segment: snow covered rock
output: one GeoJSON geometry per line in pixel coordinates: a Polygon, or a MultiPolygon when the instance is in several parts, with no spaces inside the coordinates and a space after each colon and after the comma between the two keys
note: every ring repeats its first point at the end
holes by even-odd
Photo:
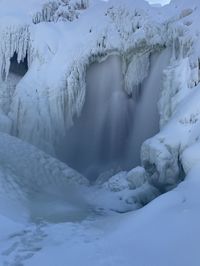
{"type": "Polygon", "coordinates": [[[128,189],[129,187],[129,185],[126,179],[126,174],[128,173],[124,172],[119,172],[119,173],[110,178],[105,184],[105,187],[110,190],[114,192],[121,191],[125,189],[128,189]]]}
{"type": "Polygon", "coordinates": [[[126,176],[128,183],[129,181],[129,185],[130,189],[135,189],[143,185],[147,180],[147,174],[144,168],[140,167],[137,167],[133,169],[127,173],[127,178],[126,176]]]}
{"type": "Polygon", "coordinates": [[[95,197],[95,203],[98,208],[106,210],[112,210],[118,212],[125,212],[137,209],[145,205],[149,202],[155,198],[160,194],[159,190],[149,183],[147,178],[147,174],[144,168],[140,167],[137,167],[128,172],[122,171],[114,175],[101,185],[97,184],[94,188],[93,192],[90,194],[90,198],[88,201],[93,202],[91,198],[95,197]]]}

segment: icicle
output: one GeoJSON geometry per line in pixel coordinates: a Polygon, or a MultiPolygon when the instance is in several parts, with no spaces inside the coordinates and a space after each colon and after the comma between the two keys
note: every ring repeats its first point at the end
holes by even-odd
{"type": "Polygon", "coordinates": [[[1,41],[0,46],[0,65],[1,73],[0,77],[2,81],[7,79],[10,67],[10,61],[14,54],[15,52],[17,55],[17,59],[18,63],[19,63],[24,60],[27,55],[30,52],[28,51],[30,46],[29,41],[30,43],[30,37],[29,26],[27,25],[10,25],[0,30],[0,37],[1,41]]]}
{"type": "Polygon", "coordinates": [[[129,96],[130,95],[137,95],[137,91],[139,87],[143,80],[147,77],[149,69],[149,52],[145,52],[147,53],[133,55],[132,59],[131,57],[131,62],[128,64],[126,73],[125,74],[125,89],[129,96]]]}

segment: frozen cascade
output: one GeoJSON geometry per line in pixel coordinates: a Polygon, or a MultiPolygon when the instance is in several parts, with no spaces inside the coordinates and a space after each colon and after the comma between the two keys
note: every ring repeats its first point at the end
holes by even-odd
{"type": "Polygon", "coordinates": [[[87,75],[87,81],[86,98],[83,110],[80,118],[75,122],[75,126],[66,134],[66,144],[63,148],[62,156],[67,163],[82,172],[87,176],[92,177],[97,177],[98,174],[107,168],[114,166],[112,162],[120,161],[126,146],[125,143],[129,136],[130,130],[128,116],[130,114],[130,120],[133,120],[134,101],[126,95],[123,89],[123,78],[120,59],[116,56],[112,56],[102,63],[96,63],[89,67],[87,75]]]}
{"type": "MultiPolygon", "coordinates": [[[[21,25],[17,20],[15,24],[16,25],[10,25],[8,24],[6,28],[3,29],[5,30],[0,29],[0,35],[2,40],[3,40],[0,45],[1,50],[0,55],[0,80],[6,80],[9,74],[10,67],[11,63],[11,57],[12,59],[15,55],[18,63],[19,63],[24,60],[27,56],[28,54],[28,60],[30,64],[30,58],[31,56],[29,39],[30,35],[29,28],[27,25],[21,25]]],[[[5,22],[3,21],[2,22],[2,28],[5,22]]],[[[6,21],[7,24],[9,22],[7,21],[6,21]]]]}
{"type": "Polygon", "coordinates": [[[0,127],[0,131],[3,132],[10,133],[12,125],[11,121],[7,116],[9,112],[12,99],[13,96],[17,85],[23,77],[27,71],[28,69],[27,55],[22,61],[18,62],[18,56],[16,52],[15,52],[13,56],[10,60],[10,63],[9,72],[6,80],[4,80],[0,79],[0,127]]]}
{"type": "MultiPolygon", "coordinates": [[[[77,118],[73,127],[67,132],[65,144],[60,147],[58,153],[67,164],[81,172],[90,179],[95,179],[101,173],[110,169],[123,169],[128,170],[140,164],[140,148],[143,141],[157,133],[159,128],[159,117],[157,109],[157,105],[162,78],[162,72],[168,63],[169,53],[168,49],[150,56],[150,63],[149,76],[137,87],[138,95],[131,96],[126,93],[124,89],[124,81],[121,61],[119,56],[110,56],[103,62],[94,64],[89,67],[86,80],[87,86],[85,104],[80,118],[77,118]]],[[[139,69],[139,66],[134,67],[139,69]]]]}
{"type": "Polygon", "coordinates": [[[159,122],[158,103],[160,96],[160,90],[162,86],[163,70],[169,65],[169,61],[171,52],[170,49],[165,49],[160,53],[156,53],[151,56],[151,66],[149,75],[143,83],[140,97],[138,98],[138,102],[135,111],[137,115],[135,115],[134,125],[132,134],[132,138],[130,144],[131,145],[130,150],[132,154],[130,154],[130,158],[134,158],[133,161],[134,166],[140,164],[140,160],[139,156],[142,143],[147,139],[155,135],[159,130],[159,122]],[[133,157],[133,153],[139,155],[133,157]]]}

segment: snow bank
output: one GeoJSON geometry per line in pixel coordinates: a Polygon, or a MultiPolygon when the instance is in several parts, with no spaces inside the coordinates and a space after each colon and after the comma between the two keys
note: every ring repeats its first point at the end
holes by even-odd
{"type": "MultiPolygon", "coordinates": [[[[72,198],[67,194],[75,193],[75,189],[81,191],[81,187],[84,187],[88,185],[88,181],[78,173],[59,161],[53,158],[29,144],[8,135],[0,133],[0,138],[0,192],[0,213],[18,220],[30,219],[34,214],[32,213],[34,202],[38,200],[38,206],[41,206],[42,200],[44,205],[45,194],[47,198],[51,196],[55,198],[61,197],[65,197],[62,201],[69,205],[69,198],[72,198]]],[[[51,212],[54,213],[57,209],[53,210],[55,206],[51,205],[51,212]]],[[[70,205],[73,205],[72,200],[71,201],[70,205]]],[[[35,217],[38,215],[35,211],[35,217]]]]}
{"type": "Polygon", "coordinates": [[[127,266],[135,265],[140,266],[158,265],[161,266],[178,266],[176,265],[186,266],[190,265],[199,266],[200,257],[199,250],[200,240],[199,221],[200,223],[199,206],[199,171],[199,167],[189,173],[186,180],[175,189],[159,197],[143,208],[134,212],[106,217],[101,217],[96,221],[87,221],[81,224],[61,224],[47,227],[43,229],[47,236],[43,242],[42,249],[38,252],[30,259],[25,262],[25,265],[30,266],[38,265],[42,264],[52,266],[56,264],[62,266],[68,263],[72,266],[76,266],[80,264],[100,266],[104,265],[127,266]]]}

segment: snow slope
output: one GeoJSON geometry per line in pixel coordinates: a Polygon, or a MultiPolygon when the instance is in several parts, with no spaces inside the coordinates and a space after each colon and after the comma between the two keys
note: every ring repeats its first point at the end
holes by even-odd
{"type": "MultiPolygon", "coordinates": [[[[6,134],[0,133],[0,148],[0,198],[0,209],[1,214],[12,218],[17,221],[35,220],[43,218],[48,220],[48,216],[56,212],[59,214],[59,202],[60,200],[64,206],[64,201],[73,207],[73,197],[70,195],[77,190],[80,194],[81,186],[87,186],[88,182],[86,178],[59,161],[53,158],[32,146],[6,134]],[[45,208],[47,208],[51,197],[51,211],[48,210],[45,215],[45,208]],[[71,198],[71,204],[70,202],[68,198],[71,198]],[[56,205],[56,201],[58,201],[58,205],[56,205]],[[80,189],[76,188],[77,185],[80,189]]],[[[66,206],[66,209],[60,210],[62,216],[62,212],[73,211],[72,207],[71,208],[66,206]]],[[[77,201],[78,203],[78,194],[77,201]]]]}
{"type": "MultiPolygon", "coordinates": [[[[149,204],[138,211],[132,212],[125,214],[113,214],[108,216],[98,217],[78,223],[45,224],[35,225],[28,225],[22,230],[19,225],[13,225],[8,239],[1,237],[1,244],[0,249],[2,253],[0,260],[11,265],[19,263],[30,266],[37,265],[60,266],[68,264],[71,266],[83,265],[108,266],[129,266],[133,265],[142,266],[152,266],[150,265],[166,266],[170,265],[175,266],[179,265],[184,266],[198,266],[200,260],[199,249],[200,239],[199,224],[200,220],[199,211],[199,166],[188,175],[186,180],[175,189],[159,197],[149,204]]],[[[1,219],[1,223],[4,227],[5,222],[1,219]]]]}

